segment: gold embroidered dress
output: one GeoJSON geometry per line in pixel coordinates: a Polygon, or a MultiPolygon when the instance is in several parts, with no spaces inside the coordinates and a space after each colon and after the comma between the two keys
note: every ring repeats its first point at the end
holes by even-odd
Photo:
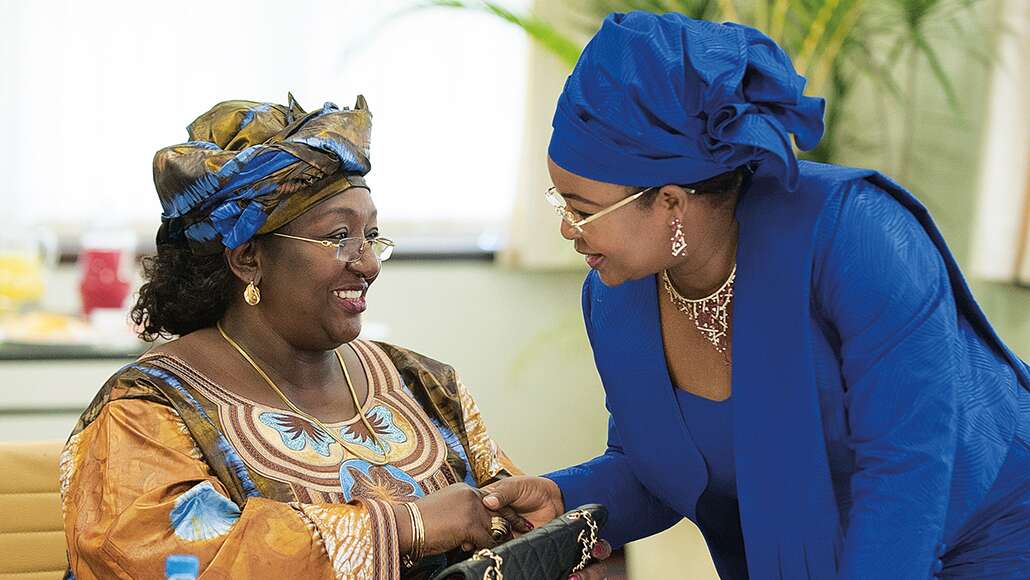
{"type": "Polygon", "coordinates": [[[345,578],[394,579],[401,577],[396,523],[389,502],[409,502],[459,481],[475,486],[518,472],[488,435],[472,398],[451,367],[396,346],[357,340],[351,343],[365,370],[370,392],[360,408],[377,436],[372,438],[358,418],[324,425],[350,444],[345,450],[334,437],[297,414],[251,401],[212,381],[180,359],[163,353],[150,353],[113,375],[81,418],[61,457],[61,488],[70,567],[76,578],[163,578],[164,559],[171,554],[195,554],[200,560],[203,578],[345,578]]]}

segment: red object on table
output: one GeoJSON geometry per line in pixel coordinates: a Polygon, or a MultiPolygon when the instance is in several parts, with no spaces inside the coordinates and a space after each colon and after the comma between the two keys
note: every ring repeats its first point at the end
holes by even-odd
{"type": "Polygon", "coordinates": [[[82,277],[80,283],[80,291],[84,314],[89,315],[95,308],[110,308],[121,309],[130,291],[130,282],[122,278],[122,272],[129,270],[121,261],[130,259],[129,253],[120,250],[108,249],[86,249],[80,256],[82,267],[82,277]]]}

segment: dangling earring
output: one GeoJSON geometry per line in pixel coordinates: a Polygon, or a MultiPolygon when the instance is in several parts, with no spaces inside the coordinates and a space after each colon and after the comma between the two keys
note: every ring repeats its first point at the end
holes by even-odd
{"type": "Polygon", "coordinates": [[[257,305],[261,299],[260,289],[256,286],[253,280],[248,283],[243,294],[246,303],[251,306],[257,305]]]}
{"type": "Polygon", "coordinates": [[[687,246],[685,237],[683,232],[682,221],[678,218],[674,218],[671,224],[675,229],[675,230],[670,240],[672,244],[671,252],[674,257],[678,257],[684,254],[687,246]]]}

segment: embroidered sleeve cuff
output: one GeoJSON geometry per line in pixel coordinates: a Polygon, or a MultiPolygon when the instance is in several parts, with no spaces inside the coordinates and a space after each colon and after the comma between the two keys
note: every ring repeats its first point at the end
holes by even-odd
{"type": "Polygon", "coordinates": [[[374,578],[386,580],[400,580],[400,559],[396,519],[388,503],[380,500],[362,499],[350,504],[292,504],[309,523],[321,539],[337,579],[352,578],[374,578]]]}

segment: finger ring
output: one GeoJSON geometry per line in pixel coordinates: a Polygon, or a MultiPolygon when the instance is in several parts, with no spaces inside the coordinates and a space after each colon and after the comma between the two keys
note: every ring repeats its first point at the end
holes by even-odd
{"type": "Polygon", "coordinates": [[[491,519],[491,537],[497,542],[511,534],[511,528],[509,522],[502,517],[498,516],[493,516],[491,519]]]}

